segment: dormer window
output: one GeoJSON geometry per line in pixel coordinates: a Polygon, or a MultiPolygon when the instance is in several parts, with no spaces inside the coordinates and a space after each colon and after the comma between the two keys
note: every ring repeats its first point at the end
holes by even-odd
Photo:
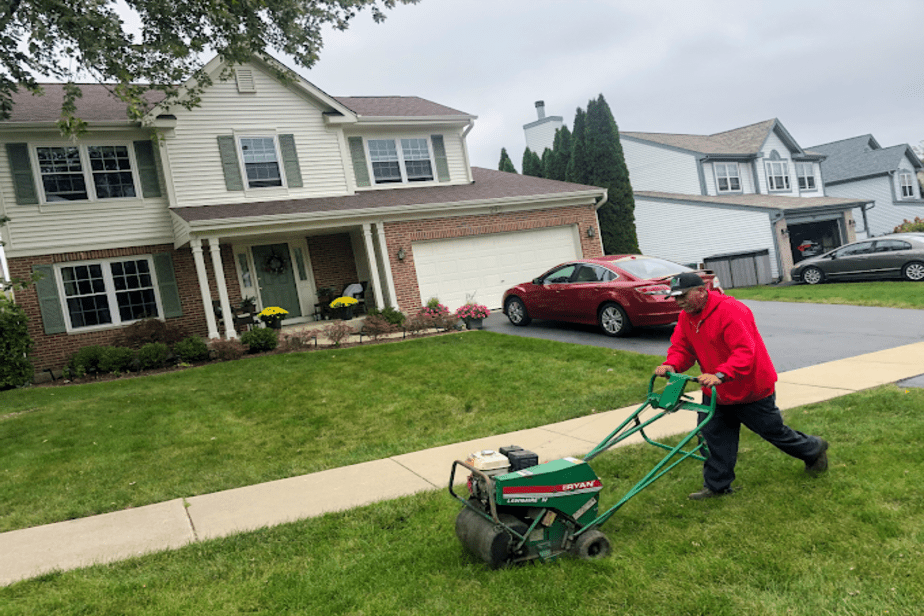
{"type": "Polygon", "coordinates": [[[802,190],[815,190],[816,187],[813,163],[795,163],[796,171],[798,179],[799,188],[802,190]]]}
{"type": "Polygon", "coordinates": [[[912,173],[903,170],[899,175],[900,181],[902,198],[914,198],[915,196],[912,173]]]}
{"type": "Polygon", "coordinates": [[[715,163],[714,167],[716,178],[717,190],[719,193],[741,191],[741,188],[738,165],[735,161],[731,163],[715,163]]]}
{"type": "Polygon", "coordinates": [[[430,150],[427,138],[403,138],[401,139],[371,139],[367,140],[369,155],[375,184],[417,182],[430,181],[434,180],[433,171],[433,166],[430,155],[430,150]]]}
{"type": "Polygon", "coordinates": [[[768,161],[766,164],[767,178],[770,191],[790,191],[790,181],[788,169],[788,163],[785,161],[768,161]]]}

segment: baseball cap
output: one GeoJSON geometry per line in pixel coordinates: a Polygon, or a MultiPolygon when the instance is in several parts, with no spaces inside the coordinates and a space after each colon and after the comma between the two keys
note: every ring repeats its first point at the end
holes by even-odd
{"type": "Polygon", "coordinates": [[[670,282],[670,289],[669,296],[674,297],[681,295],[689,290],[697,287],[704,286],[704,282],[697,273],[688,272],[684,272],[672,278],[670,282]]]}

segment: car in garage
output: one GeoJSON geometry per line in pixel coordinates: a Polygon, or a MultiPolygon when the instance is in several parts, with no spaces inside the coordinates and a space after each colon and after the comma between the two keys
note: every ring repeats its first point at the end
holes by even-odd
{"type": "Polygon", "coordinates": [[[697,270],[668,260],[642,255],[615,255],[596,258],[572,260],[558,265],[531,281],[514,286],[505,292],[503,298],[503,311],[513,325],[526,326],[534,319],[546,319],[600,326],[605,334],[612,336],[628,336],[635,327],[666,325],[677,321],[680,309],[674,299],[668,296],[670,277],[683,272],[697,272],[709,288],[721,289],[720,283],[712,270],[697,270]]]}
{"type": "Polygon", "coordinates": [[[803,260],[790,271],[793,281],[816,285],[827,281],[861,279],[895,279],[902,278],[912,281],[924,281],[924,236],[908,233],[882,236],[850,243],[821,255],[803,260]]]}

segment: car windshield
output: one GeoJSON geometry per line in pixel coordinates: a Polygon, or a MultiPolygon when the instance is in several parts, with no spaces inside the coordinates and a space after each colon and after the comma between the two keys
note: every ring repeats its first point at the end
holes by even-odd
{"type": "Polygon", "coordinates": [[[661,278],[675,275],[681,273],[694,271],[693,269],[674,262],[662,259],[644,257],[646,258],[628,259],[613,262],[614,265],[628,272],[637,278],[646,279],[650,279],[661,278]]]}

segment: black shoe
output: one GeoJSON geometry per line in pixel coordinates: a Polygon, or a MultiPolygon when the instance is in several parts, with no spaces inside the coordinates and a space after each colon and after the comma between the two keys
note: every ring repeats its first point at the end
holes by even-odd
{"type": "Polygon", "coordinates": [[[812,462],[806,461],[805,472],[811,475],[817,475],[825,472],[828,468],[827,450],[829,446],[829,443],[823,439],[819,439],[821,443],[821,451],[812,462]]]}
{"type": "Polygon", "coordinates": [[[688,498],[692,500],[702,500],[724,496],[732,493],[731,489],[719,492],[715,492],[705,487],[701,490],[688,495],[688,498]]]}

